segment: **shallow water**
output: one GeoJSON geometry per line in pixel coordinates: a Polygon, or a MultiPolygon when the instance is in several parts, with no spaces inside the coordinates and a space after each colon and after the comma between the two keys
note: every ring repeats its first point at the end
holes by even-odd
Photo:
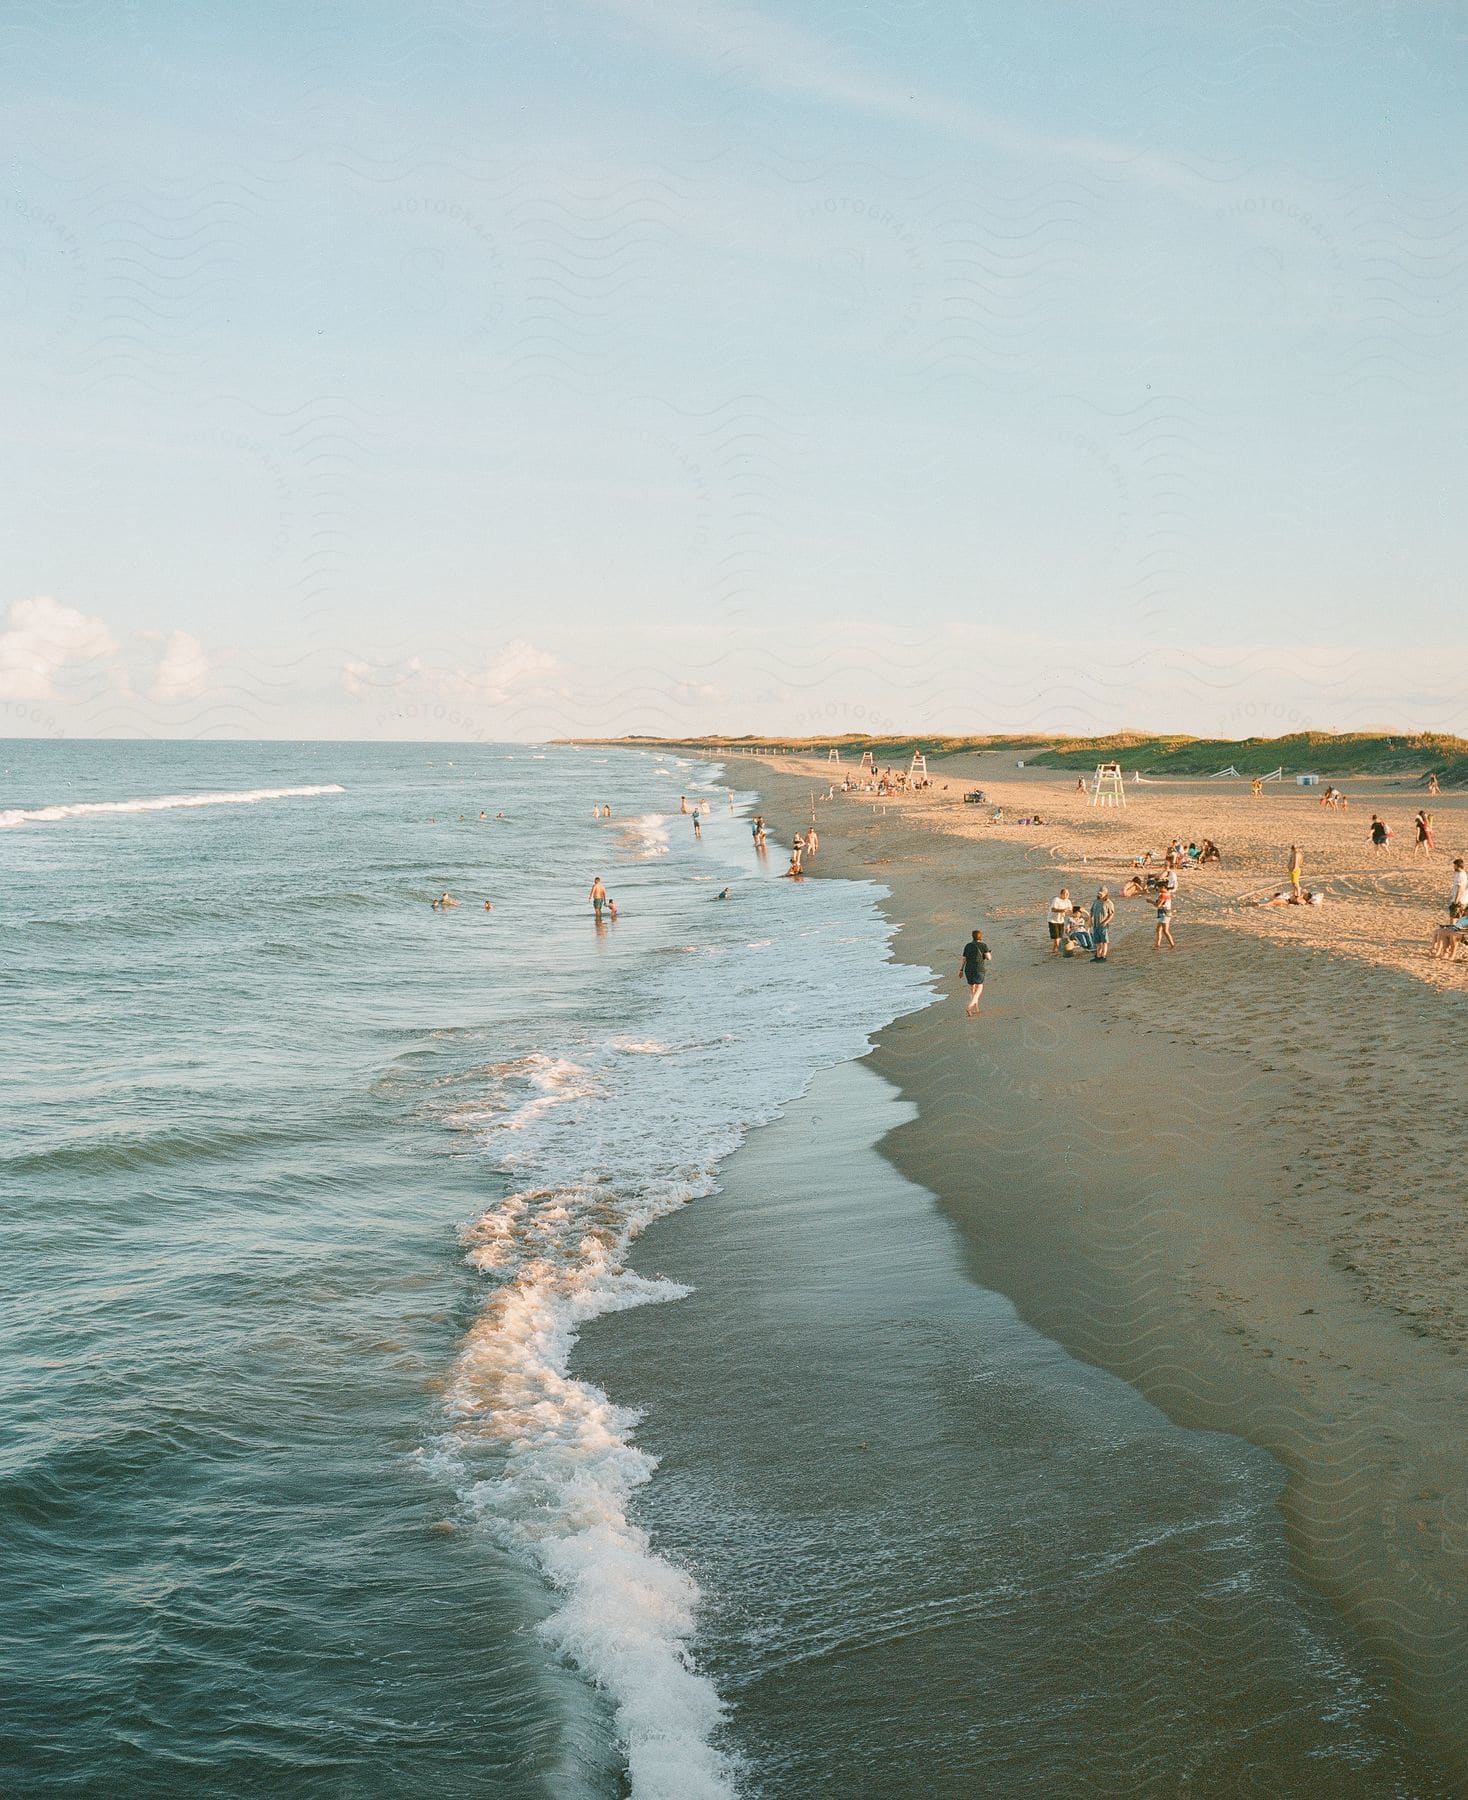
{"type": "Polygon", "coordinates": [[[913,1112],[869,1067],[850,1063],[818,1077],[809,1094],[735,1158],[716,1200],[650,1231],[639,1258],[695,1291],[660,1319],[605,1320],[587,1331],[576,1366],[648,1408],[639,1438],[664,1460],[635,1512],[663,1548],[695,1568],[708,1596],[698,1650],[731,1711],[729,1736],[750,1796],[1052,1794],[1447,1795],[1451,1790],[1392,1716],[1381,1678],[1322,1600],[1294,1579],[1276,1503],[1284,1473],[1266,1453],[1229,1436],[1180,1430],[1117,1379],[1078,1363],[963,1276],[954,1237],[929,1194],[904,1179],[870,1146],[913,1112]]]}
{"type": "Polygon", "coordinates": [[[712,771],[641,756],[499,747],[31,743],[0,750],[7,1001],[3,1178],[12,1249],[4,1277],[0,1493],[10,1592],[2,1775],[10,1791],[407,1792],[616,1793],[630,1763],[639,1793],[727,1791],[716,1689],[686,1661],[700,1590],[626,1519],[629,1496],[652,1473],[630,1414],[565,1373],[574,1330],[597,1311],[675,1295],[623,1269],[623,1250],[647,1220],[708,1190],[716,1163],[803,1086],[813,1068],[859,1052],[870,1029],[923,998],[923,984],[886,958],[887,930],[861,886],[772,880],[712,771]],[[592,873],[604,874],[622,916],[598,932],[584,898],[592,873]],[[679,792],[715,801],[696,844],[679,792]],[[427,902],[447,888],[464,904],[438,913],[427,902]]]}

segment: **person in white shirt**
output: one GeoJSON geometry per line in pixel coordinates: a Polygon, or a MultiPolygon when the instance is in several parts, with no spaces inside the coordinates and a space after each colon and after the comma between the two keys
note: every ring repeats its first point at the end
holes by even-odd
{"type": "Polygon", "coordinates": [[[1464,858],[1460,856],[1454,859],[1453,885],[1449,903],[1450,914],[1456,917],[1468,910],[1468,870],[1465,866],[1464,858]]]}
{"type": "Polygon", "coordinates": [[[1062,888],[1050,904],[1048,919],[1051,954],[1059,954],[1065,932],[1065,923],[1071,911],[1072,905],[1067,887],[1062,888]]]}

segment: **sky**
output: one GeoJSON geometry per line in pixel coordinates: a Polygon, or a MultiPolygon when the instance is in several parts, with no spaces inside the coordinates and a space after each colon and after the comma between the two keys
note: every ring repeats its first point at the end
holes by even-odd
{"type": "Polygon", "coordinates": [[[519,739],[615,733],[1084,732],[1130,727],[1231,736],[1383,726],[1468,733],[1468,636],[1461,624],[1468,295],[1467,10],[1435,0],[1301,0],[1177,8],[1132,3],[727,6],[720,0],[304,0],[227,9],[190,0],[13,0],[0,27],[0,481],[0,735],[519,739]]]}

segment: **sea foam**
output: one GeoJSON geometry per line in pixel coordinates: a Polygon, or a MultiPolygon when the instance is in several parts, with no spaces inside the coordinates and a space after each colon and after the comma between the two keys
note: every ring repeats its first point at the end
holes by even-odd
{"type": "Polygon", "coordinates": [[[52,805],[35,809],[11,809],[0,811],[0,829],[9,829],[32,823],[55,822],[71,818],[95,815],[141,813],[221,805],[244,805],[279,799],[315,796],[345,792],[339,784],[182,795],[170,795],[153,798],[52,805]]]}

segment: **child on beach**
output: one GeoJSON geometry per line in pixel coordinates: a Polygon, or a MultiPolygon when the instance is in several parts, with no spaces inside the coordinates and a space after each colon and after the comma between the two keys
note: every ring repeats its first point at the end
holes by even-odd
{"type": "Polygon", "coordinates": [[[1177,949],[1171,930],[1174,896],[1173,890],[1165,886],[1157,894],[1155,948],[1160,948],[1165,940],[1170,948],[1177,949]]]}

